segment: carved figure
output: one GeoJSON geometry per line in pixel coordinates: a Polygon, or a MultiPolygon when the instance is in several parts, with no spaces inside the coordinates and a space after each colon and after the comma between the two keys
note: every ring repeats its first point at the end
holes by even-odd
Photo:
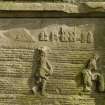
{"type": "Polygon", "coordinates": [[[44,31],[42,31],[39,35],[39,40],[42,41],[48,41],[49,39],[48,34],[44,31]]]}
{"type": "Polygon", "coordinates": [[[75,33],[73,32],[68,32],[69,36],[69,41],[71,42],[75,42],[75,33]]]}
{"type": "Polygon", "coordinates": [[[81,43],[92,43],[94,41],[93,34],[90,30],[89,32],[82,32],[81,35],[81,43]]]}
{"type": "Polygon", "coordinates": [[[104,90],[104,79],[102,74],[97,71],[97,61],[99,57],[95,55],[92,55],[94,56],[90,59],[89,60],[89,61],[86,66],[84,70],[82,71],[83,77],[83,90],[85,91],[89,91],[93,90],[94,87],[95,89],[96,90],[100,92],[103,92],[104,90]]]}
{"type": "Polygon", "coordinates": [[[62,29],[62,27],[61,27],[59,32],[60,36],[61,43],[62,42],[69,42],[69,34],[67,32],[62,29]]]}
{"type": "Polygon", "coordinates": [[[87,34],[87,43],[92,43],[93,41],[93,35],[91,31],[90,30],[87,34]]]}
{"type": "Polygon", "coordinates": [[[52,67],[47,58],[47,52],[48,48],[45,46],[41,48],[38,48],[39,54],[39,58],[37,62],[37,69],[35,73],[35,83],[36,87],[35,85],[32,89],[35,95],[36,93],[36,91],[38,91],[42,94],[40,95],[45,95],[46,91],[45,93],[46,83],[47,81],[49,76],[52,75],[53,71],[52,67]]]}
{"type": "Polygon", "coordinates": [[[58,42],[59,40],[59,36],[57,32],[51,32],[51,35],[50,33],[51,36],[50,35],[51,40],[51,41],[55,41],[58,42]]]}
{"type": "Polygon", "coordinates": [[[82,32],[81,35],[81,43],[86,43],[87,41],[87,36],[86,32],[82,32]]]}

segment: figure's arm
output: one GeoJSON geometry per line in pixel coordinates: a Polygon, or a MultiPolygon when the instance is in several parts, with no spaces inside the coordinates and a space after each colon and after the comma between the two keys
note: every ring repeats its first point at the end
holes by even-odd
{"type": "Polygon", "coordinates": [[[86,86],[87,80],[87,76],[85,68],[82,72],[83,80],[83,82],[86,86]]]}
{"type": "Polygon", "coordinates": [[[49,74],[52,75],[53,74],[53,70],[52,66],[49,62],[48,59],[46,63],[47,63],[47,66],[49,70],[49,74]]]}

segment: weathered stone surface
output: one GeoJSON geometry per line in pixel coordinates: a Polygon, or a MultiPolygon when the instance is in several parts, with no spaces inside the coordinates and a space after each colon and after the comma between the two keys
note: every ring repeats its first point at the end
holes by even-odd
{"type": "Polygon", "coordinates": [[[8,15],[15,13],[14,17],[10,18],[0,18],[0,105],[104,105],[105,103],[104,98],[105,100],[105,93],[97,93],[94,91],[91,93],[84,93],[81,84],[80,72],[83,70],[84,66],[90,58],[95,51],[100,55],[99,68],[102,72],[105,78],[105,70],[104,72],[105,66],[104,67],[105,59],[105,43],[104,39],[105,39],[104,33],[105,27],[105,21],[104,17],[102,18],[83,18],[83,14],[94,13],[105,13],[104,6],[105,2],[88,2],[76,4],[62,3],[42,3],[24,2],[26,3],[20,2],[0,2],[0,10],[4,15],[4,11],[8,15]],[[33,95],[32,90],[32,83],[33,81],[34,67],[38,66],[35,64],[36,55],[35,51],[37,47],[47,46],[52,50],[48,54],[48,59],[51,63],[53,67],[54,71],[53,75],[49,79],[47,82],[46,89],[47,93],[46,97],[38,95],[33,95]],[[49,10],[50,15],[55,11],[58,13],[64,12],[71,15],[74,14],[72,18],[65,18],[61,16],[57,18],[48,17],[44,18],[44,13],[49,10]],[[35,12],[43,13],[43,16],[39,15],[39,18],[26,18],[24,14],[30,13],[34,17],[36,16],[35,12]],[[25,18],[16,18],[18,16],[17,12],[25,18]],[[76,15],[79,14],[82,18],[77,18],[76,15]]]}
{"type": "MultiPolygon", "coordinates": [[[[27,2],[64,2],[62,3],[66,2],[71,3],[75,3],[88,2],[97,2],[97,0],[1,0],[4,1],[16,1],[20,2],[18,1],[27,2]]],[[[104,0],[98,0],[98,2],[104,2],[104,0]]]]}
{"type": "Polygon", "coordinates": [[[68,13],[86,13],[91,12],[89,13],[94,12],[105,12],[105,2],[85,2],[77,4],[67,3],[39,3],[27,2],[21,3],[23,2],[0,2],[0,10],[11,11],[60,11],[68,13]]]}
{"type": "Polygon", "coordinates": [[[51,10],[56,11],[58,11],[71,12],[69,13],[74,12],[78,12],[78,6],[72,4],[64,3],[29,3],[25,2],[27,3],[23,3],[9,2],[0,2],[0,10],[11,10],[16,11],[17,10],[24,11],[28,11],[26,10],[31,11],[53,11],[51,10]]]}

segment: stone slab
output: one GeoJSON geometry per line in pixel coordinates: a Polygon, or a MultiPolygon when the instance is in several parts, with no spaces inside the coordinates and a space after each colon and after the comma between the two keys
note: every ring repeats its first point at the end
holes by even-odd
{"type": "Polygon", "coordinates": [[[66,3],[45,3],[41,2],[43,3],[26,2],[22,3],[23,2],[0,2],[0,11],[59,11],[69,13],[88,13],[101,12],[105,12],[105,2],[84,2],[76,4],[66,3]]]}

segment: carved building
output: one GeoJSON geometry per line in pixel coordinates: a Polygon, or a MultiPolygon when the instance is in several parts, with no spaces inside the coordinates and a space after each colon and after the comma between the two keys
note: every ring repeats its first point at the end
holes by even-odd
{"type": "MultiPolygon", "coordinates": [[[[77,2],[73,4],[69,3],[52,3],[44,2],[46,3],[40,2],[41,3],[30,1],[25,0],[21,1],[18,0],[14,1],[0,1],[0,105],[105,105],[105,92],[97,92],[93,86],[93,90],[88,92],[84,92],[83,89],[82,82],[81,73],[88,61],[94,53],[98,53],[100,57],[100,61],[97,61],[98,72],[103,75],[103,82],[105,78],[105,69],[104,65],[105,61],[105,52],[104,54],[105,46],[105,40],[104,42],[105,36],[104,34],[105,30],[105,7],[104,2],[87,2],[77,3],[77,2]],[[35,79],[34,77],[36,72],[35,71],[38,67],[39,62],[38,58],[42,59],[40,58],[41,54],[37,55],[37,48],[44,47],[42,46],[46,46],[50,49],[47,56],[47,60],[50,61],[53,69],[52,75],[50,75],[48,80],[46,80],[45,91],[47,92],[46,96],[38,94],[33,94],[32,88],[34,84],[35,79]]],[[[40,81],[40,78],[37,79],[40,81]]],[[[41,77],[41,81],[43,80],[41,77]]]]}

